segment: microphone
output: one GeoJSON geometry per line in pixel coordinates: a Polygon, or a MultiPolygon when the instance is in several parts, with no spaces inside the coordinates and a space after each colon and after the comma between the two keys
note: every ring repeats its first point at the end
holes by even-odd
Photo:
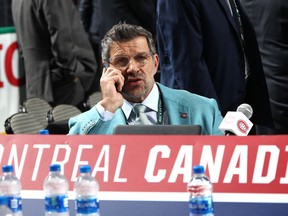
{"type": "Polygon", "coordinates": [[[247,136],[253,126],[253,123],[248,119],[252,117],[253,111],[252,107],[248,104],[243,104],[239,105],[236,111],[228,111],[225,116],[223,120],[219,126],[219,129],[223,131],[226,135],[247,136]]]}

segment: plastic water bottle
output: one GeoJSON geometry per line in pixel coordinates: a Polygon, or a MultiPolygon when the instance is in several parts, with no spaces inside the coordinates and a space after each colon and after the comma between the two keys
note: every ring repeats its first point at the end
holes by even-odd
{"type": "Polygon", "coordinates": [[[2,196],[0,196],[0,216],[13,216],[13,212],[11,210],[8,206],[8,201],[6,197],[2,196]]]}
{"type": "Polygon", "coordinates": [[[76,216],[100,216],[99,211],[99,201],[98,199],[99,185],[96,179],[92,176],[91,175],[91,167],[88,165],[84,166],[80,166],[80,175],[77,179],[74,186],[75,196],[75,200],[76,216]]]}
{"type": "Polygon", "coordinates": [[[39,130],[39,134],[42,135],[49,135],[49,130],[45,129],[41,129],[43,130],[39,130]]]}
{"type": "Polygon", "coordinates": [[[50,170],[49,174],[45,179],[44,183],[45,203],[45,216],[69,216],[68,201],[68,195],[69,185],[68,181],[65,176],[61,173],[61,166],[58,164],[53,164],[51,165],[50,166],[50,170]]]}
{"type": "Polygon", "coordinates": [[[22,210],[21,187],[21,183],[19,179],[13,174],[14,170],[13,166],[11,165],[3,165],[2,168],[3,175],[1,176],[0,183],[0,196],[4,196],[7,200],[6,201],[8,206],[13,213],[13,216],[21,216],[23,215],[22,210]]]}
{"type": "Polygon", "coordinates": [[[189,204],[189,208],[190,216],[213,216],[214,214],[214,208],[212,196],[213,188],[213,186],[209,179],[205,174],[205,172],[204,167],[199,165],[200,166],[194,166],[193,169],[193,174],[187,188],[190,195],[189,204]]]}

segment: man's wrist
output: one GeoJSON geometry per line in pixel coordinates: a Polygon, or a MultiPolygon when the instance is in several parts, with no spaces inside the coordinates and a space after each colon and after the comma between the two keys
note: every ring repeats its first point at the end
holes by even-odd
{"type": "Polygon", "coordinates": [[[109,99],[104,99],[100,101],[99,102],[103,108],[107,111],[112,112],[110,113],[115,113],[116,111],[116,110],[120,107],[116,105],[115,102],[108,98],[109,99]]]}
{"type": "Polygon", "coordinates": [[[107,110],[105,110],[105,109],[100,103],[99,101],[96,105],[96,109],[100,116],[103,121],[108,121],[112,119],[114,115],[115,114],[107,110]]]}

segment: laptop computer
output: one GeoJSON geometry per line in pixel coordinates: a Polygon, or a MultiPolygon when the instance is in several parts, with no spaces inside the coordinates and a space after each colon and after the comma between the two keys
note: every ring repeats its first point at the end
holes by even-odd
{"type": "Polygon", "coordinates": [[[113,134],[139,134],[158,135],[201,135],[201,126],[199,125],[119,125],[114,128],[114,130],[113,134]]]}

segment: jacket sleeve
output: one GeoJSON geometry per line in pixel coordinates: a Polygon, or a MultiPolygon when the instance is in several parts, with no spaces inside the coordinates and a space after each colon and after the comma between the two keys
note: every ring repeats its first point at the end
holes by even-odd
{"type": "Polygon", "coordinates": [[[203,45],[204,36],[202,31],[204,23],[203,22],[203,16],[199,5],[201,1],[195,0],[168,0],[158,0],[157,9],[157,41],[159,50],[160,60],[161,80],[164,84],[174,88],[183,89],[187,90],[191,92],[213,98],[217,98],[217,96],[204,57],[204,43],[203,45]]]}
{"type": "Polygon", "coordinates": [[[67,134],[71,135],[73,134],[76,135],[83,135],[88,134],[89,131],[100,121],[100,117],[95,107],[94,107],[89,110],[76,116],[69,119],[68,123],[69,129],[69,133],[67,134]]]}
{"type": "Polygon", "coordinates": [[[51,50],[54,57],[56,65],[60,68],[60,75],[65,76],[65,74],[73,75],[79,77],[84,88],[88,92],[93,84],[96,72],[96,62],[95,57],[87,36],[81,23],[79,15],[73,3],[72,5],[70,0],[44,0],[42,6],[48,29],[50,36],[51,46],[51,50]]]}
{"type": "Polygon", "coordinates": [[[90,27],[92,15],[92,0],[80,0],[79,3],[79,13],[81,21],[86,32],[88,32],[90,27]]]}
{"type": "Polygon", "coordinates": [[[89,110],[75,117],[69,119],[68,123],[69,129],[70,129],[68,134],[75,134],[73,135],[79,134],[83,135],[90,134],[112,134],[113,130],[116,125],[125,124],[126,124],[125,117],[124,119],[124,115],[121,110],[122,109],[118,109],[115,114],[111,120],[104,121],[100,116],[96,108],[96,105],[89,110]]]}

